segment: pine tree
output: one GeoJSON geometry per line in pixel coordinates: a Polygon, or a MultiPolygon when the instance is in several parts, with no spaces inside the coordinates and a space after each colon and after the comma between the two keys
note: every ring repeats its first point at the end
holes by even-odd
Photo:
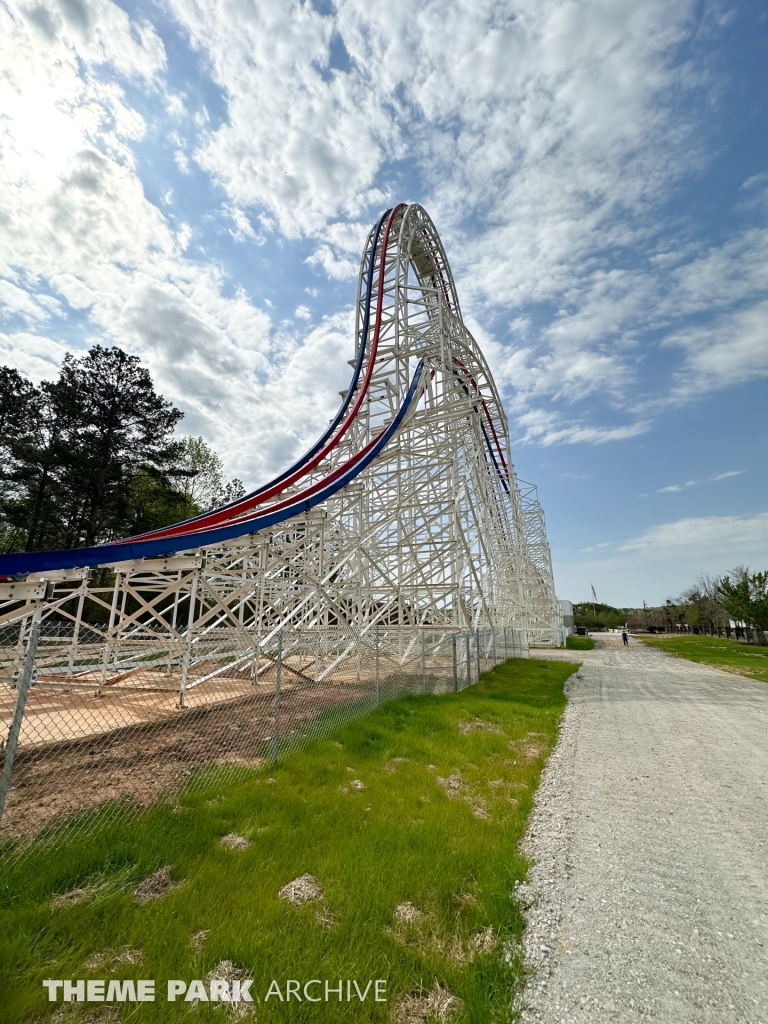
{"type": "Polygon", "coordinates": [[[56,411],[66,449],[63,458],[62,483],[68,506],[65,511],[71,543],[89,545],[123,535],[132,518],[130,503],[132,478],[146,466],[161,477],[173,468],[181,453],[181,443],[172,439],[173,429],[184,414],[156,393],[150,374],[137,358],[116,347],[107,349],[97,345],[79,360],[69,354],[65,357],[58,381],[44,384],[42,388],[56,411]]]}

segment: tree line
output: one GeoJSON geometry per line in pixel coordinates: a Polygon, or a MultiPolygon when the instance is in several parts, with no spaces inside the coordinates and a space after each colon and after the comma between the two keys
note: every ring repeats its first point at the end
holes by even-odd
{"type": "Polygon", "coordinates": [[[0,366],[0,549],[3,553],[89,546],[165,526],[241,496],[245,490],[237,478],[225,484],[221,459],[201,438],[174,436],[184,413],[158,394],[150,375],[139,359],[115,347],[94,346],[84,356],[66,355],[57,380],[44,381],[37,388],[13,367],[0,366]]]}
{"type": "Polygon", "coordinates": [[[748,567],[738,566],[722,578],[700,575],[695,583],[675,599],[669,599],[661,606],[637,608],[617,608],[595,602],[582,602],[574,605],[575,625],[591,628],[617,628],[626,624],[632,628],[665,630],[681,625],[715,630],[729,626],[731,620],[753,628],[759,644],[766,643],[764,634],[768,627],[768,572],[751,572],[748,567]]]}

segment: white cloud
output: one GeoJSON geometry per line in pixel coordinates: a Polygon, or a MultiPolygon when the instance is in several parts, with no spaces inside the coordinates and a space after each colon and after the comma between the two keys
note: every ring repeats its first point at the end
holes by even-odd
{"type": "MultiPolygon", "coordinates": [[[[70,307],[86,312],[90,330],[145,357],[167,395],[190,410],[185,428],[205,433],[246,477],[277,457],[238,438],[227,409],[236,406],[245,418],[273,409],[283,448],[306,430],[294,407],[284,412],[285,392],[267,392],[308,343],[317,352],[320,336],[276,331],[269,316],[231,288],[218,264],[190,259],[203,243],[146,200],[133,152],[148,127],[126,98],[125,80],[141,89],[175,120],[163,143],[184,172],[193,160],[226,189],[232,239],[260,243],[272,232],[312,238],[308,264],[334,281],[354,280],[369,221],[397,196],[401,180],[418,181],[457,271],[464,310],[501,384],[513,395],[521,441],[544,445],[620,441],[646,432],[663,402],[641,388],[647,329],[656,330],[682,362],[673,397],[677,401],[766,373],[765,282],[768,232],[754,226],[713,247],[670,233],[658,214],[681,180],[706,164],[712,151],[693,104],[714,89],[696,55],[699,8],[694,2],[595,0],[578,5],[556,0],[393,1],[385,6],[350,0],[323,17],[310,3],[168,0],[170,8],[223,95],[227,115],[219,123],[166,81],[167,61],[160,38],[149,25],[107,0],[61,4],[49,0],[33,8],[0,9],[1,203],[10,212],[0,251],[0,303],[31,333],[16,335],[14,353],[70,307]],[[518,346],[503,346],[482,324],[502,310],[518,346]],[[197,148],[181,135],[184,117],[202,132],[197,148]],[[350,58],[343,71],[331,66],[331,52],[343,44],[350,58]],[[597,402],[619,411],[606,424],[597,402]],[[691,46],[690,61],[679,63],[680,43],[691,46]]],[[[763,195],[766,183],[758,175],[744,183],[742,200],[763,195]]],[[[162,204],[182,205],[164,185],[162,204]]]]}
{"type": "Polygon", "coordinates": [[[0,279],[0,307],[5,311],[6,315],[18,316],[30,324],[35,323],[43,323],[50,319],[51,314],[60,311],[60,303],[53,297],[42,292],[34,293],[27,289],[19,287],[11,281],[4,279],[0,279]]]}
{"type": "Polygon", "coordinates": [[[575,600],[584,599],[589,593],[590,583],[594,584],[601,599],[620,607],[638,607],[644,599],[650,604],[660,604],[668,597],[677,595],[702,572],[721,577],[739,563],[762,569],[768,567],[768,512],[751,516],[727,516],[691,517],[655,526],[619,544],[612,551],[605,545],[595,545],[585,550],[594,556],[589,559],[575,559],[563,552],[553,551],[554,571],[558,595],[575,600]]]}
{"type": "MultiPolygon", "coordinates": [[[[338,403],[338,390],[347,380],[353,347],[354,317],[347,313],[324,321],[305,336],[275,330],[268,314],[254,306],[242,290],[232,290],[219,265],[186,257],[192,231],[185,223],[175,227],[146,197],[129,147],[145,133],[145,126],[117,84],[91,72],[104,64],[156,91],[164,65],[163,45],[147,26],[132,20],[118,7],[102,1],[91,6],[68,4],[69,15],[40,7],[33,25],[25,14],[0,8],[0,141],[0,207],[3,211],[0,257],[0,312],[27,322],[31,329],[0,334],[0,359],[24,370],[34,381],[53,378],[69,345],[40,333],[42,327],[71,308],[86,314],[85,341],[116,343],[143,358],[164,396],[187,411],[180,430],[205,436],[221,451],[229,471],[252,481],[274,470],[323,429],[338,403]]],[[[233,203],[227,211],[238,234],[259,241],[245,212],[233,203]]],[[[299,306],[295,315],[306,321],[309,307],[299,306]]],[[[343,232],[338,231],[335,244],[343,245],[343,232]]]]}
{"type": "MultiPolygon", "coordinates": [[[[539,410],[545,402],[572,404],[595,394],[635,414],[635,421],[613,430],[562,412],[560,433],[547,431],[547,443],[633,437],[660,401],[637,390],[645,351],[638,341],[648,328],[667,330],[670,344],[683,344],[689,329],[680,319],[755,302],[766,291],[763,271],[768,233],[753,228],[708,251],[673,238],[658,252],[659,212],[680,181],[705,165],[712,152],[695,114],[682,106],[718,89],[700,64],[679,62],[679,44],[695,45],[719,30],[704,32],[693,0],[671,5],[655,0],[628,5],[612,0],[576,5],[555,0],[533,3],[463,2],[446,7],[433,0],[376,7],[352,0],[325,17],[311,8],[268,2],[246,10],[231,3],[173,0],[173,8],[228,98],[228,119],[197,152],[197,160],[223,184],[234,201],[266,210],[285,234],[316,236],[317,246],[307,261],[334,280],[353,279],[364,228],[358,214],[389,198],[387,164],[406,155],[426,183],[430,206],[459,275],[464,308],[481,320],[492,308],[508,307],[521,325],[530,304],[553,304],[557,312],[495,362],[498,374],[521,398],[520,409],[539,410]],[[329,68],[333,35],[351,56],[345,72],[329,68]],[[616,253],[634,253],[631,270],[617,264],[616,253]]],[[[697,383],[687,391],[678,386],[674,400],[690,399],[705,387],[748,379],[763,370],[748,344],[732,354],[730,373],[719,378],[706,361],[687,358],[681,376],[697,383]]]]}
{"type": "Polygon", "coordinates": [[[34,384],[39,385],[41,381],[56,377],[61,363],[69,348],[64,342],[47,337],[24,332],[19,332],[12,334],[0,333],[0,364],[11,364],[28,376],[34,384]]]}
{"type": "Polygon", "coordinates": [[[666,404],[688,401],[709,390],[754,379],[768,374],[768,347],[765,267],[768,263],[768,230],[750,229],[703,254],[691,250],[668,254],[654,267],[654,257],[643,270],[582,273],[578,268],[571,268],[574,283],[580,290],[572,310],[562,310],[540,333],[535,345],[527,329],[522,346],[508,355],[502,376],[532,401],[542,396],[573,402],[598,392],[613,404],[641,415],[656,415],[666,404]],[[662,347],[683,349],[684,357],[674,376],[670,393],[658,392],[652,397],[638,389],[649,348],[638,341],[648,329],[664,331],[662,347]]]}
{"type": "Polygon", "coordinates": [[[760,377],[768,376],[768,299],[749,307],[724,314],[707,323],[684,328],[666,338],[665,345],[684,348],[685,358],[682,366],[676,375],[675,398],[682,399],[710,390],[760,377]]]}
{"type": "Polygon", "coordinates": [[[358,270],[358,263],[346,257],[338,257],[330,245],[321,245],[304,261],[310,265],[321,267],[329,278],[336,280],[349,280],[357,276],[358,270]]]}
{"type": "Polygon", "coordinates": [[[230,233],[236,241],[240,242],[250,239],[261,245],[265,243],[265,237],[255,231],[247,215],[243,210],[236,206],[225,205],[224,211],[231,219],[235,226],[234,230],[230,229],[230,233]]]}
{"type": "Polygon", "coordinates": [[[717,475],[711,478],[712,481],[719,481],[725,479],[731,478],[737,476],[742,475],[747,471],[741,470],[732,470],[717,475]]]}
{"type": "Polygon", "coordinates": [[[659,310],[664,315],[694,314],[718,309],[731,308],[742,302],[753,302],[766,293],[765,268],[768,258],[768,229],[750,227],[718,246],[710,246],[707,251],[683,262],[671,272],[669,293],[659,310]]]}
{"type": "Polygon", "coordinates": [[[768,185],[768,172],[763,172],[752,176],[745,180],[741,185],[741,189],[748,190],[757,187],[768,185]]]}
{"type": "Polygon", "coordinates": [[[768,551],[768,513],[762,513],[752,517],[734,516],[687,518],[653,527],[637,537],[626,541],[619,547],[619,551],[641,551],[654,557],[663,557],[679,548],[693,548],[708,555],[714,548],[720,552],[732,551],[737,552],[744,550],[745,546],[754,546],[768,551]]]}
{"type": "Polygon", "coordinates": [[[496,257],[495,238],[513,243],[498,271],[506,294],[523,286],[526,300],[542,288],[552,295],[553,269],[561,263],[562,285],[570,282],[565,270],[596,246],[591,234],[614,204],[626,208],[657,198],[653,192],[699,159],[666,98],[672,84],[686,88],[684,73],[672,67],[673,48],[694,29],[694,4],[669,5],[653,0],[631,6],[608,2],[573,7],[554,0],[542,3],[461,2],[449,8],[435,2],[395,3],[379,10],[359,0],[343,5],[334,17],[276,2],[245,10],[234,5],[175,1],[172,7],[196,46],[210,57],[212,72],[229,96],[229,123],[211,137],[204,153],[233,195],[272,208],[281,223],[308,234],[325,225],[342,207],[384,199],[381,191],[366,191],[381,163],[401,153],[394,143],[400,127],[409,127],[413,141],[411,152],[434,182],[437,204],[447,206],[446,219],[457,220],[454,189],[465,189],[463,208],[482,209],[491,199],[502,218],[496,233],[484,233],[475,252],[485,261],[496,257]],[[326,72],[334,31],[353,57],[350,73],[326,72]],[[317,216],[299,217],[306,210],[317,211],[317,216]],[[363,160],[349,160],[363,148],[363,160]]]}
{"type": "MultiPolygon", "coordinates": [[[[701,482],[694,480],[689,480],[683,485],[678,484],[668,485],[658,489],[656,493],[660,494],[681,492],[685,488],[699,486],[701,482]]],[[[740,470],[738,471],[729,471],[709,478],[709,482],[714,482],[742,475],[746,471],[740,470]]],[[[639,495],[639,497],[649,496],[647,494],[639,495]]]]}
{"type": "Polygon", "coordinates": [[[15,41],[17,55],[39,53],[48,45],[57,50],[59,58],[65,54],[71,59],[77,54],[82,60],[93,66],[108,65],[124,77],[153,81],[165,65],[165,51],[159,36],[146,21],[131,20],[124,10],[109,0],[70,0],[64,3],[53,0],[39,0],[34,6],[24,7],[9,6],[6,13],[6,31],[10,31],[15,41]],[[24,22],[34,30],[28,35],[21,27],[24,22]]]}
{"type": "Polygon", "coordinates": [[[382,193],[370,191],[386,150],[392,155],[396,144],[396,131],[366,73],[344,74],[328,70],[331,38],[335,27],[333,18],[323,17],[310,5],[287,4],[278,0],[247,6],[235,2],[197,3],[190,0],[171,0],[171,9],[187,31],[193,47],[204,52],[214,78],[228,95],[228,118],[195,154],[201,166],[221,182],[238,205],[262,205],[275,217],[283,233],[292,236],[315,233],[336,215],[354,216],[382,193]]]}
{"type": "Polygon", "coordinates": [[[337,222],[326,226],[323,235],[324,240],[305,261],[309,265],[321,268],[331,280],[347,280],[355,278],[358,274],[360,254],[363,249],[370,226],[355,222],[337,222]]]}
{"type": "Polygon", "coordinates": [[[598,444],[637,436],[647,431],[650,425],[649,421],[638,421],[632,424],[616,427],[607,427],[593,426],[577,422],[564,424],[556,414],[540,409],[531,409],[517,415],[514,420],[521,431],[521,442],[546,446],[557,444],[587,443],[598,444]]]}
{"type": "Polygon", "coordinates": [[[352,354],[351,340],[354,335],[354,311],[347,311],[324,319],[305,336],[301,345],[292,349],[281,369],[258,390],[258,411],[241,420],[241,432],[252,438],[257,436],[260,458],[255,462],[258,480],[287,465],[324,431],[339,405],[339,391],[348,384],[351,371],[347,363],[352,354]]]}

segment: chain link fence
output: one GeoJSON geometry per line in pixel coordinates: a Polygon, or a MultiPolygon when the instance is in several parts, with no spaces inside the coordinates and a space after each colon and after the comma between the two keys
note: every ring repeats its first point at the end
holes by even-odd
{"type": "Polygon", "coordinates": [[[456,692],[478,681],[480,673],[511,657],[528,657],[526,634],[511,628],[459,633],[438,629],[380,625],[361,630],[337,626],[294,631],[285,629],[245,645],[242,630],[217,629],[197,637],[162,636],[143,625],[110,637],[81,624],[42,621],[40,606],[24,619],[0,627],[0,713],[2,717],[3,769],[0,779],[0,860],[14,858],[31,847],[54,846],[72,836],[89,834],[120,817],[134,815],[159,800],[188,789],[236,779],[277,761],[282,755],[385,702],[411,694],[456,692]]]}

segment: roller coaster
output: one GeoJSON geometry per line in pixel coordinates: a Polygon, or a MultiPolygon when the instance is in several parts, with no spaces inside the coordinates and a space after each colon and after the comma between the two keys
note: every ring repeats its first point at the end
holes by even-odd
{"type": "MultiPolygon", "coordinates": [[[[266,631],[352,618],[362,630],[382,622],[464,629],[509,625],[525,631],[533,640],[551,642],[559,636],[560,623],[542,511],[533,486],[518,483],[511,464],[508,425],[495,383],[479,347],[464,324],[450,268],[434,225],[421,206],[401,204],[386,212],[368,235],[359,275],[355,355],[352,378],[338,412],[323,436],[295,463],[270,482],[231,503],[162,529],[94,547],[0,555],[0,574],[33,583],[85,580],[88,567],[108,567],[123,578],[154,571],[164,574],[200,569],[209,584],[231,574],[248,581],[250,593],[238,596],[239,609],[249,606],[248,627],[266,631]]],[[[39,590],[17,584],[8,597],[36,599],[39,590]]]]}
{"type": "MultiPolygon", "coordinates": [[[[132,683],[174,692],[176,708],[185,708],[192,692],[238,674],[254,685],[273,676],[277,640],[305,653],[284,663],[295,679],[323,683],[354,653],[358,681],[366,642],[372,659],[388,642],[400,666],[428,638],[427,653],[435,664],[453,641],[453,673],[456,678],[456,636],[486,636],[488,645],[513,636],[517,654],[531,645],[562,645],[564,637],[542,510],[534,486],[518,481],[511,461],[509,428],[497,388],[481,350],[464,323],[451,271],[436,228],[422,206],[401,204],[385,212],[368,234],[359,271],[355,345],[351,379],[335,418],[315,444],[279,476],[236,501],[162,529],[92,547],[0,555],[0,629],[15,629],[0,671],[11,684],[21,672],[24,650],[35,621],[48,639],[35,669],[37,686],[122,691],[132,683]]],[[[467,667],[472,656],[462,643],[459,654],[467,667]]]]}

